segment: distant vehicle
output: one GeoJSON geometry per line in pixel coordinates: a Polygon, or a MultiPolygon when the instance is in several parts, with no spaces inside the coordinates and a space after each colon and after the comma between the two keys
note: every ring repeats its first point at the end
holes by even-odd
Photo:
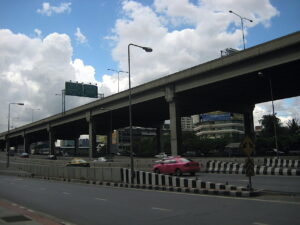
{"type": "MultiPolygon", "coordinates": [[[[116,155],[121,156],[130,156],[130,154],[131,156],[130,151],[126,150],[122,150],[118,152],[117,151],[116,155]]],[[[137,156],[136,155],[133,151],[133,156],[137,156]]]]}
{"type": "Polygon", "coordinates": [[[153,157],[160,158],[165,158],[169,156],[164,152],[162,152],[158,154],[153,157]]]}
{"type": "Polygon", "coordinates": [[[281,151],[280,151],[274,148],[270,150],[265,152],[265,155],[276,156],[277,155],[277,151],[278,151],[278,155],[283,155],[286,153],[281,151]]]}
{"type": "Polygon", "coordinates": [[[71,167],[90,167],[90,163],[83,159],[79,158],[73,158],[71,161],[66,164],[66,166],[71,167]]]}
{"type": "Polygon", "coordinates": [[[100,157],[94,160],[92,161],[95,162],[113,162],[113,158],[111,157],[100,157]]]}
{"type": "Polygon", "coordinates": [[[154,164],[152,169],[155,173],[170,174],[176,174],[174,175],[179,176],[185,173],[190,173],[191,175],[195,175],[195,173],[200,171],[200,166],[198,162],[195,162],[189,159],[178,156],[176,157],[169,157],[165,159],[159,161],[155,164],[154,164]]]}
{"type": "Polygon", "coordinates": [[[57,160],[57,159],[56,155],[48,155],[46,159],[53,160],[57,160]]]}
{"type": "Polygon", "coordinates": [[[29,158],[29,154],[24,152],[20,154],[20,157],[23,158],[29,158]]]}

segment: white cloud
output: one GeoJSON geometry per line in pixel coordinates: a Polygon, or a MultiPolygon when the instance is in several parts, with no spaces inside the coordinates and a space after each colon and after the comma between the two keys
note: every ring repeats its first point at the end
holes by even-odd
{"type": "Polygon", "coordinates": [[[37,12],[38,13],[42,15],[50,16],[54,13],[58,14],[65,13],[70,13],[71,11],[71,4],[70,2],[66,3],[65,2],[60,4],[59,6],[51,6],[49,2],[44,2],[42,5],[42,9],[38,9],[37,12]]]}
{"type": "Polygon", "coordinates": [[[75,34],[76,38],[76,39],[79,43],[83,44],[87,42],[87,38],[82,34],[79,27],[77,27],[76,30],[75,34]]]}
{"type": "Polygon", "coordinates": [[[41,38],[42,36],[42,31],[38,29],[34,29],[35,35],[36,33],[37,38],[41,38]]]}
{"type": "Polygon", "coordinates": [[[83,82],[86,83],[91,82],[95,84],[97,82],[95,79],[95,70],[92,66],[88,66],[84,65],[83,61],[80,59],[75,59],[73,63],[72,61],[71,64],[75,70],[75,80],[79,82],[83,82]]]}
{"type": "MultiPolygon", "coordinates": [[[[72,61],[73,50],[69,36],[65,34],[51,33],[43,39],[31,38],[23,34],[16,34],[9,30],[0,30],[0,90],[2,90],[0,97],[0,101],[3,107],[0,107],[0,114],[7,115],[8,109],[8,104],[12,102],[21,102],[25,103],[25,107],[14,105],[11,106],[11,118],[18,117],[19,119],[14,122],[14,126],[19,126],[31,122],[31,114],[29,108],[38,108],[41,110],[35,113],[35,118],[40,119],[61,112],[61,98],[55,94],[60,94],[65,82],[70,80],[90,83],[96,83],[95,76],[95,71],[93,67],[85,65],[82,60],[78,59],[72,61]]],[[[67,96],[66,105],[68,109],[95,99],[89,99],[67,96]]],[[[2,116],[0,119],[0,132],[7,130],[7,116],[2,116]]],[[[106,95],[110,93],[106,92],[106,95]]]]}
{"type": "MultiPolygon", "coordinates": [[[[274,112],[279,119],[280,119],[283,125],[286,125],[289,120],[296,119],[300,120],[300,97],[296,97],[286,100],[280,100],[274,101],[274,112]]],[[[269,115],[273,113],[272,107],[272,103],[270,102],[266,102],[264,103],[258,104],[255,106],[254,113],[254,119],[255,125],[259,125],[259,121],[262,117],[264,115],[269,115]]]]}

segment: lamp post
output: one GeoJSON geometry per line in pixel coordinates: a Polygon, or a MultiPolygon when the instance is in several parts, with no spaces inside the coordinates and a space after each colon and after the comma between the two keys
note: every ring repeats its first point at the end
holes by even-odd
{"type": "Polygon", "coordinates": [[[37,111],[41,109],[37,108],[38,109],[31,108],[32,112],[32,123],[34,120],[34,110],[36,110],[37,111]]]}
{"type": "Polygon", "coordinates": [[[245,51],[245,44],[244,31],[244,27],[243,20],[248,20],[249,22],[253,22],[253,20],[243,17],[236,13],[231,10],[229,10],[229,13],[231,13],[239,17],[241,21],[242,34],[243,40],[243,46],[245,51]]]}
{"type": "MultiPolygon", "coordinates": [[[[276,122],[275,111],[274,107],[274,103],[273,90],[272,81],[270,76],[267,76],[267,77],[269,84],[270,93],[272,106],[273,123],[274,129],[275,146],[276,150],[276,154],[277,158],[279,158],[278,141],[277,133],[276,122]]],[[[262,77],[263,76],[265,75],[262,72],[258,72],[258,75],[262,77]]]]}
{"type": "Polygon", "coordinates": [[[66,103],[65,98],[65,90],[63,89],[61,94],[54,94],[57,96],[62,96],[62,114],[66,113],[65,112],[65,107],[66,109],[65,105],[65,101],[66,103]]]}
{"type": "Polygon", "coordinates": [[[110,71],[117,72],[118,74],[118,94],[119,92],[119,74],[122,73],[129,73],[126,71],[118,70],[110,69],[106,69],[110,71]]]}
{"type": "Polygon", "coordinates": [[[9,139],[10,123],[10,106],[13,105],[22,105],[23,107],[24,103],[9,103],[8,112],[8,126],[7,135],[6,146],[7,156],[7,160],[6,167],[9,167],[9,139]]]}
{"type": "Polygon", "coordinates": [[[129,118],[130,136],[130,153],[131,171],[131,182],[133,182],[134,176],[134,166],[133,153],[133,149],[132,132],[132,108],[131,91],[131,77],[130,60],[130,47],[132,46],[140,48],[147,52],[152,52],[152,48],[141,46],[134,44],[130,43],[128,46],[128,66],[129,84],[129,118]]]}

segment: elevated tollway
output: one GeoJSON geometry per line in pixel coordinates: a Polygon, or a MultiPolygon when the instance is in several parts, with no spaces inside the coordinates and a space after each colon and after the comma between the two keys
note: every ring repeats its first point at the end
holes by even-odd
{"type": "MultiPolygon", "coordinates": [[[[170,119],[171,139],[170,137],[172,155],[181,154],[181,130],[180,117],[188,115],[197,114],[217,110],[240,113],[244,114],[245,133],[250,136],[254,134],[253,123],[253,109],[255,104],[271,100],[269,85],[270,78],[272,82],[274,100],[296,96],[300,96],[300,90],[297,77],[300,69],[300,31],[287,36],[238,52],[232,55],[220,58],[164,77],[136,87],[132,89],[133,126],[152,127],[157,127],[157,139],[160,140],[160,128],[164,120],[170,119]]],[[[0,133],[0,145],[2,149],[22,143],[24,144],[24,148],[28,153],[30,143],[49,139],[51,153],[54,154],[54,143],[56,139],[72,139],[77,140],[81,134],[89,134],[90,143],[89,156],[94,157],[96,150],[96,134],[106,134],[110,143],[112,130],[128,126],[128,99],[129,91],[125,91],[67,111],[63,114],[58,114],[23,126],[8,132],[0,133]]]]}

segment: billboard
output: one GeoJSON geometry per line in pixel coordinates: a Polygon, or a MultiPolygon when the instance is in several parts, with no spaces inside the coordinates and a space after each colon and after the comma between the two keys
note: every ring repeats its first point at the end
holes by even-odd
{"type": "Polygon", "coordinates": [[[98,88],[96,85],[79,83],[77,82],[65,82],[65,95],[76,96],[83,97],[98,98],[98,88]]]}
{"type": "Polygon", "coordinates": [[[231,120],[231,113],[224,113],[220,114],[201,114],[200,117],[202,122],[211,121],[222,121],[231,120]]]}

